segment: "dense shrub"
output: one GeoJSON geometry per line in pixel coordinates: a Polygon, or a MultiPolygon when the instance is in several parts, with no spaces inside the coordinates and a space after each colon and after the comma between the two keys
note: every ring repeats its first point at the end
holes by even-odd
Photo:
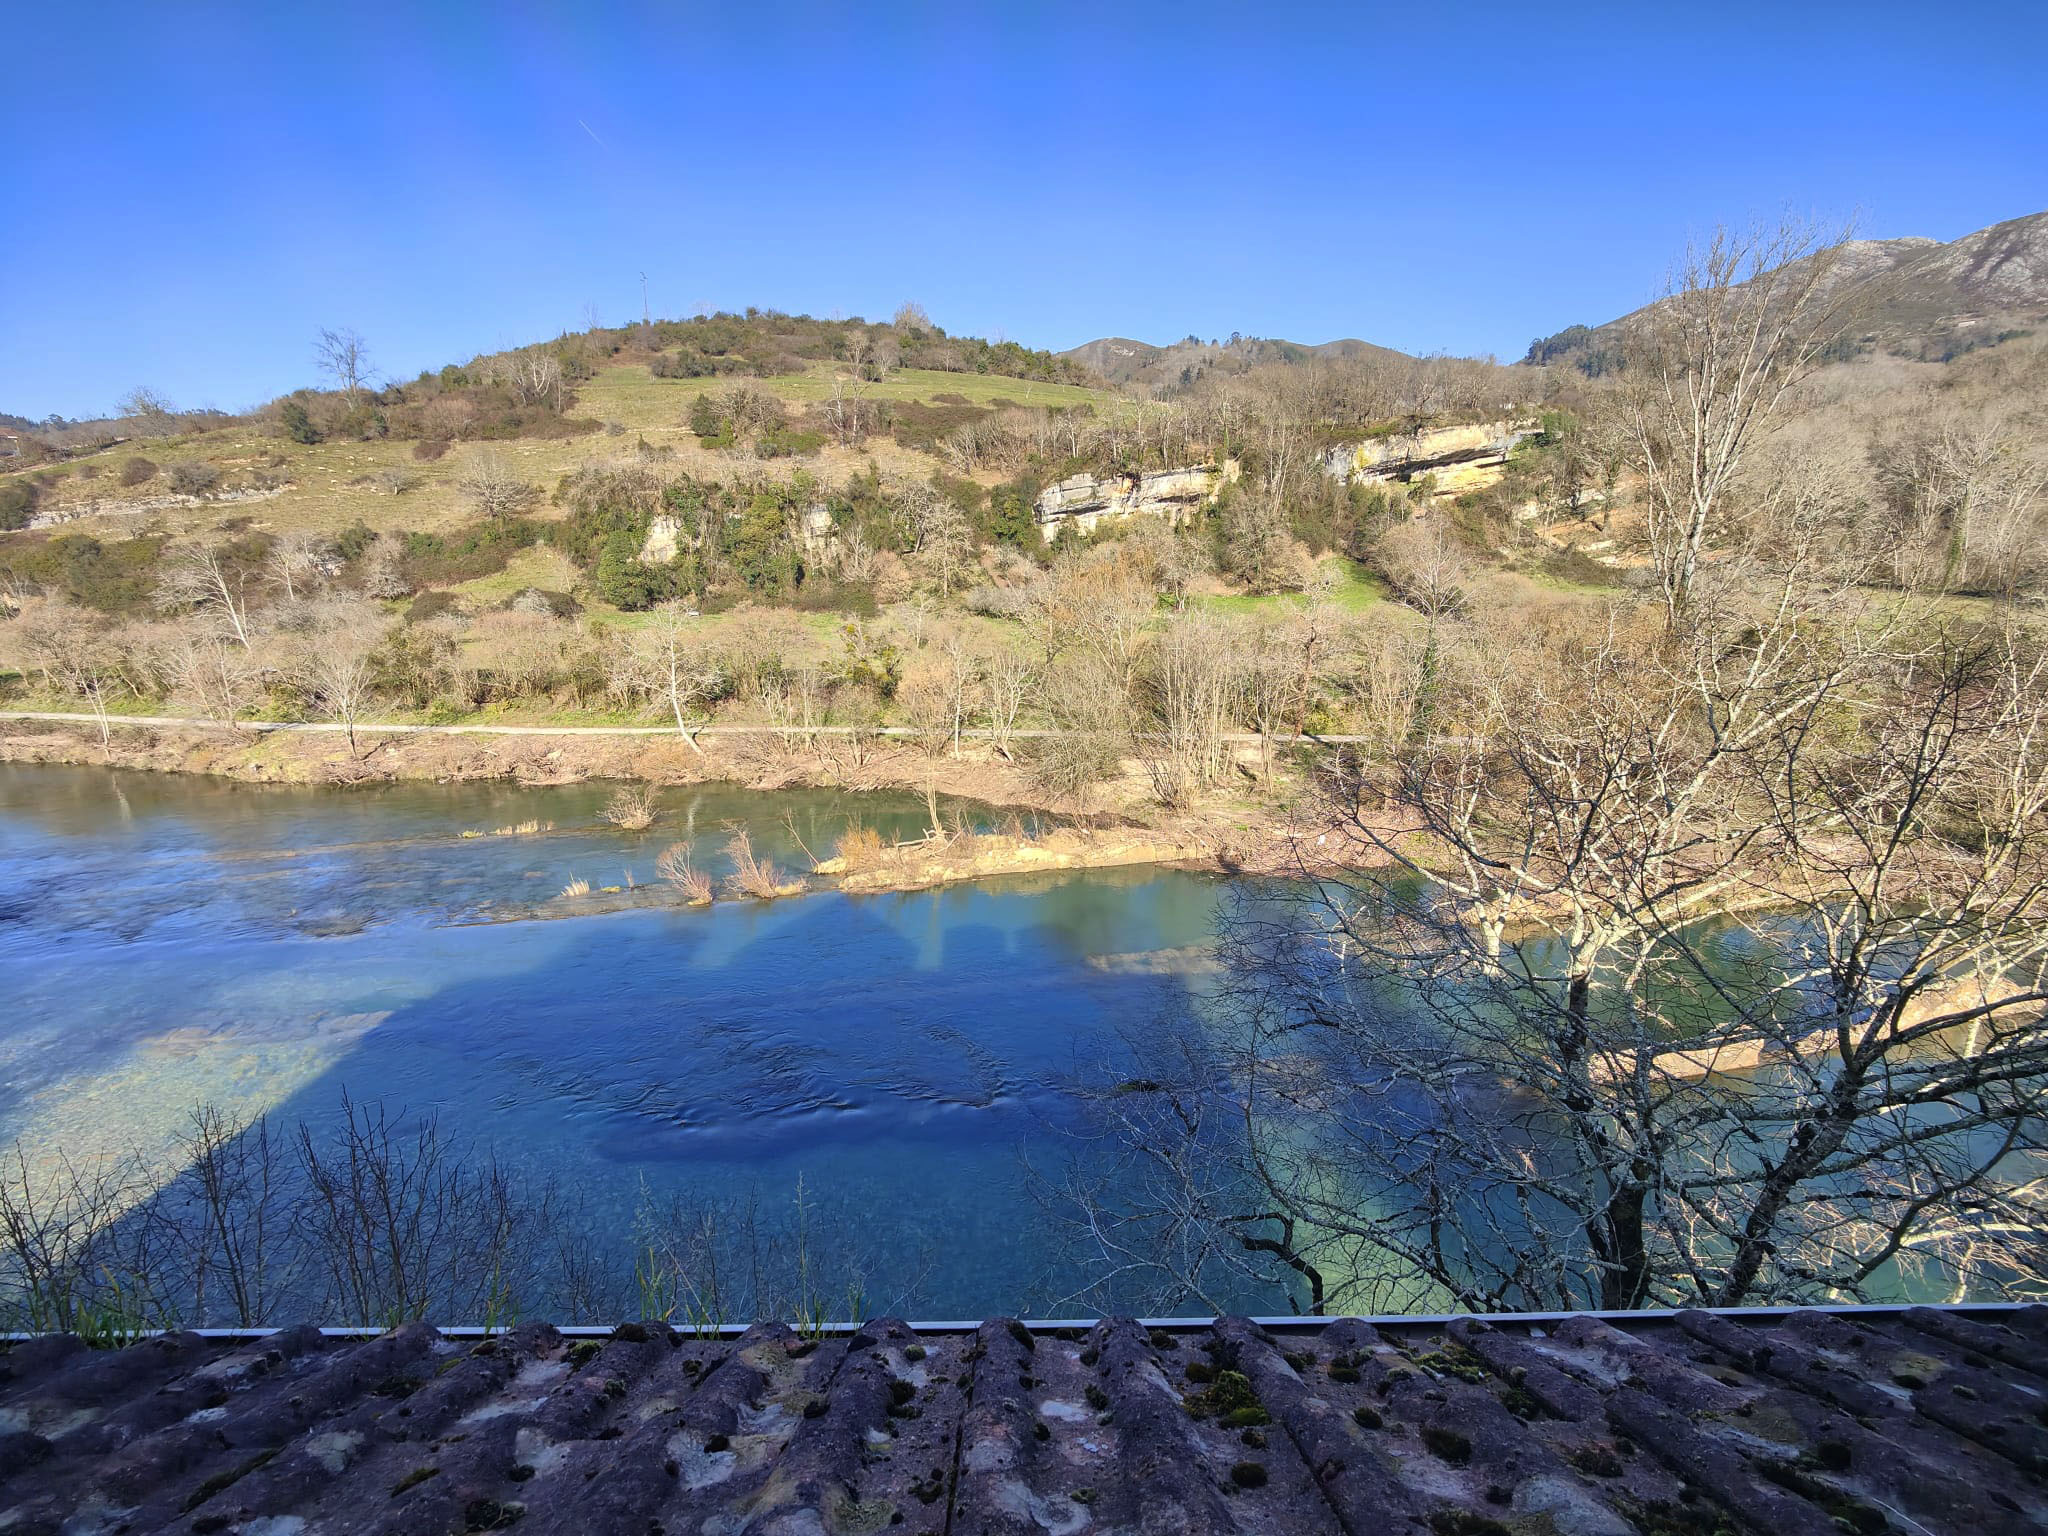
{"type": "Polygon", "coordinates": [[[710,357],[692,348],[687,347],[674,354],[662,353],[650,363],[650,371],[656,378],[696,378],[713,377],[723,373],[752,372],[751,366],[742,359],[710,357]]]}
{"type": "Polygon", "coordinates": [[[897,442],[905,447],[936,455],[947,437],[960,428],[989,419],[995,413],[970,405],[926,405],[915,402],[891,402],[889,409],[890,432],[897,442]]]}
{"type": "Polygon", "coordinates": [[[541,541],[543,526],[527,518],[506,518],[470,523],[445,533],[413,533],[406,535],[401,569],[410,588],[444,585],[471,580],[503,570],[515,553],[541,541]]]}
{"type": "Polygon", "coordinates": [[[446,438],[422,438],[414,443],[411,451],[414,458],[421,461],[432,461],[440,459],[449,451],[450,443],[446,438]]]}
{"type": "Polygon", "coordinates": [[[17,475],[0,482],[0,531],[19,530],[27,526],[39,501],[41,489],[34,481],[17,475]]]}
{"type": "Polygon", "coordinates": [[[454,593],[443,590],[432,590],[421,593],[413,599],[406,612],[406,622],[413,624],[420,624],[436,618],[452,615],[459,615],[462,611],[460,601],[454,593]]]}
{"type": "Polygon", "coordinates": [[[756,455],[764,459],[801,456],[817,452],[825,444],[822,433],[801,431],[787,426],[776,426],[762,433],[755,441],[756,455]]]}
{"type": "Polygon", "coordinates": [[[121,486],[129,488],[142,484],[155,477],[158,472],[158,465],[143,456],[132,456],[123,463],[118,479],[121,486]]]}
{"type": "Polygon", "coordinates": [[[593,576],[594,589],[603,600],[625,611],[642,611],[661,601],[679,595],[680,572],[674,564],[654,565],[639,558],[641,546],[631,533],[621,529],[608,536],[598,558],[593,576]]]}
{"type": "Polygon", "coordinates": [[[287,399],[279,406],[279,420],[286,436],[295,442],[310,445],[321,441],[321,434],[312,419],[304,403],[295,399],[287,399]]]}
{"type": "Polygon", "coordinates": [[[167,474],[168,486],[176,494],[201,498],[211,495],[218,489],[222,476],[218,466],[204,460],[182,461],[172,465],[167,474]]]}
{"type": "Polygon", "coordinates": [[[375,541],[376,533],[359,519],[355,523],[341,531],[335,538],[335,547],[343,560],[352,561],[361,557],[375,541]]]}
{"type": "Polygon", "coordinates": [[[34,535],[0,549],[0,573],[35,588],[108,613],[141,612],[152,608],[163,538],[150,537],[105,542],[84,534],[63,534],[45,539],[34,535]]]}

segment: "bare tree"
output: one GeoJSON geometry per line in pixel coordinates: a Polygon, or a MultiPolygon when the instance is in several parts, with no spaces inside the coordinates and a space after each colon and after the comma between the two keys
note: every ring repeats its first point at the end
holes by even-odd
{"type": "Polygon", "coordinates": [[[657,605],[653,623],[635,634],[633,656],[674,718],[677,732],[691,749],[703,755],[688,717],[703,704],[718,696],[724,677],[710,655],[701,647],[698,630],[684,604],[672,601],[657,605]]]}
{"type": "Polygon", "coordinates": [[[361,758],[356,727],[374,698],[378,655],[390,628],[387,620],[372,604],[339,602],[321,605],[308,628],[296,668],[300,682],[326,716],[343,726],[352,756],[361,758]]]}
{"type": "Polygon", "coordinates": [[[1291,559],[1292,543],[1282,485],[1277,480],[1270,484],[1240,489],[1226,500],[1223,516],[1223,562],[1228,572],[1254,591],[1271,591],[1298,584],[1296,567],[1291,559]]]}
{"type": "Polygon", "coordinates": [[[1148,718],[1139,732],[1139,742],[1156,796],[1168,807],[1184,807],[1219,780],[1228,766],[1225,735],[1232,725],[1238,689],[1238,660],[1233,639],[1221,620],[1198,612],[1176,615],[1157,636],[1142,673],[1148,718]]]}
{"type": "Polygon", "coordinates": [[[123,397],[115,408],[121,415],[137,420],[144,435],[154,437],[171,436],[177,429],[179,412],[177,407],[160,392],[146,386],[138,386],[123,397]]]}
{"type": "Polygon", "coordinates": [[[981,658],[961,630],[953,629],[942,636],[937,647],[949,720],[950,753],[956,759],[960,756],[962,732],[981,701],[983,680],[981,658]]]}
{"type": "Polygon", "coordinates": [[[316,361],[320,371],[333,381],[334,387],[343,394],[351,413],[358,408],[363,393],[370,381],[371,373],[367,344],[359,333],[351,328],[332,329],[322,328],[315,345],[316,361]]]}
{"type": "Polygon", "coordinates": [[[983,704],[994,750],[1006,759],[1013,757],[1012,741],[1020,716],[1038,686],[1039,674],[1030,657],[1020,646],[996,645],[985,650],[978,660],[983,704]]]}
{"type": "Polygon", "coordinates": [[[457,486],[479,516],[495,519],[514,516],[530,504],[537,494],[506,455],[496,449],[477,449],[469,457],[457,486]]]}
{"type": "Polygon", "coordinates": [[[1388,529],[1380,538],[1374,553],[1379,569],[1395,587],[1401,599],[1433,622],[1458,614],[1465,606],[1470,561],[1440,515],[1426,514],[1388,529]]]}
{"type": "Polygon", "coordinates": [[[735,384],[720,392],[713,403],[717,415],[730,423],[735,442],[745,441],[782,424],[786,418],[782,403],[775,395],[758,385],[743,382],[735,384]]]}
{"type": "Polygon", "coordinates": [[[238,643],[209,623],[183,629],[165,659],[175,694],[195,703],[208,717],[233,727],[253,701],[262,674],[248,646],[238,643]]]}
{"type": "Polygon", "coordinates": [[[505,373],[515,398],[523,405],[539,405],[551,402],[558,413],[565,402],[565,380],[559,358],[536,348],[512,356],[506,364],[505,373]]]}
{"type": "Polygon", "coordinates": [[[1838,331],[1847,286],[1835,281],[1838,257],[1848,235],[1789,220],[1774,227],[1716,231],[1709,241],[1688,248],[1666,296],[1643,312],[1626,339],[1628,362],[1620,395],[1624,429],[1645,491],[1650,549],[1670,627],[1676,629],[1691,598],[1700,563],[1726,520],[1727,502],[1748,450],[1777,424],[1794,389],[1818,367],[1838,331]]]}
{"type": "Polygon", "coordinates": [[[244,591],[246,572],[226,560],[218,549],[196,544],[182,547],[165,562],[159,577],[156,596],[159,607],[169,610],[194,609],[209,617],[246,650],[252,644],[248,606],[244,591]]]}
{"type": "Polygon", "coordinates": [[[119,650],[104,620],[86,614],[68,604],[54,599],[45,601],[20,623],[21,641],[27,657],[42,671],[46,686],[87,701],[94,711],[103,747],[110,745],[110,725],[106,701],[110,692],[120,685],[123,670],[119,650]]]}
{"type": "Polygon", "coordinates": [[[365,595],[378,600],[395,600],[410,595],[412,586],[404,571],[405,538],[394,530],[379,534],[367,553],[363,575],[363,588],[365,595]]]}
{"type": "Polygon", "coordinates": [[[271,574],[283,588],[288,602],[297,600],[302,586],[310,586],[322,572],[331,547],[323,537],[305,530],[293,530],[280,535],[272,544],[266,562],[271,574]]]}
{"type": "Polygon", "coordinates": [[[1260,739],[1261,776],[1270,781],[1273,774],[1272,742],[1279,734],[1299,728],[1315,675],[1317,636],[1314,626],[1297,620],[1278,624],[1266,623],[1242,627],[1232,641],[1245,712],[1260,739]]]}
{"type": "Polygon", "coordinates": [[[971,567],[973,550],[971,531],[963,511],[949,498],[920,483],[913,483],[901,492],[901,505],[913,532],[913,552],[915,560],[937,586],[942,597],[947,595],[971,567]]]}
{"type": "Polygon", "coordinates": [[[1244,1046],[1175,1078],[1157,1108],[1112,1107],[1123,1133],[1154,1137],[1149,1167],[1186,1170],[1144,1198],[1087,1214],[1090,1232],[1165,1231],[1180,1252],[1218,1254],[1233,1244],[1316,1308],[1398,1311],[1448,1303],[1493,1310],[1863,1299],[1910,1280],[1955,1291],[1998,1287],[2033,1260],[2048,1076],[2048,666],[2039,632],[1917,634],[1860,612],[1820,626],[1810,614],[1840,593],[1793,592],[1718,616],[1675,652],[1622,628],[1546,673],[1527,664],[1488,698],[1474,732],[1422,743],[1394,766],[1416,821],[1384,822],[1345,784],[1331,786],[1333,861],[1303,863],[1298,886],[1242,903],[1226,925],[1227,993],[1248,1024],[1244,1046]],[[1210,1127],[1207,1162],[1172,1125],[1210,1127]]]}
{"type": "Polygon", "coordinates": [[[845,374],[835,374],[822,409],[836,441],[843,447],[858,447],[872,429],[874,412],[872,404],[866,399],[866,387],[857,370],[851,377],[845,374]]]}
{"type": "Polygon", "coordinates": [[[1953,411],[1934,418],[1901,423],[1874,440],[1871,456],[1880,486],[1894,513],[1900,577],[1920,577],[1945,589],[1960,584],[1982,584],[2010,598],[2044,563],[2040,550],[2042,525],[2048,517],[2048,461],[2032,451],[2026,430],[2003,418],[1973,419],[1953,411]]]}

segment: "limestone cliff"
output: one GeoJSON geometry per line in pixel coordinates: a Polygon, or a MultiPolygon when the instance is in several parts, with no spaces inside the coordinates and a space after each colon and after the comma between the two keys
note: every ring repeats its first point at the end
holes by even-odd
{"type": "Polygon", "coordinates": [[[1138,515],[1163,517],[1172,522],[1184,521],[1212,499],[1224,483],[1237,477],[1238,467],[1234,460],[1220,466],[1204,465],[1147,472],[1097,475],[1077,474],[1046,488],[1037,499],[1034,512],[1042,536],[1048,543],[1068,524],[1091,534],[1100,523],[1138,515]]]}
{"type": "Polygon", "coordinates": [[[1427,474],[1437,476],[1439,493],[1467,490],[1497,479],[1515,445],[1538,432],[1536,423],[1504,421],[1426,429],[1332,447],[1321,456],[1326,472],[1341,481],[1363,480],[1369,483],[1408,482],[1427,474]]]}

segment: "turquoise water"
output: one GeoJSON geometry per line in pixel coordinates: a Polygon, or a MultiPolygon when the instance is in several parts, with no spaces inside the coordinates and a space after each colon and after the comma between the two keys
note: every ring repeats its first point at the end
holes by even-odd
{"type": "Polygon", "coordinates": [[[631,1235],[655,1208],[748,1205],[786,1228],[801,1187],[815,1246],[848,1272],[871,1310],[957,1318],[1052,1307],[1079,1286],[1050,1228],[1041,1169],[1088,1157],[1067,1084],[1123,1060],[1130,1032],[1186,1011],[1191,980],[1173,954],[1210,938],[1220,886],[1212,878],[1161,869],[1038,876],[911,894],[853,897],[826,890],[783,901],[680,909],[656,888],[655,855],[680,839],[716,874],[730,823],[751,828],[757,848],[799,869],[856,817],[892,836],[915,835],[925,814],[915,797],[691,788],[663,792],[656,826],[631,834],[600,822],[606,786],[526,789],[498,784],[302,790],[90,769],[0,765],[0,1138],[40,1156],[136,1146],[174,1172],[176,1130],[196,1104],[331,1125],[344,1091],[493,1151],[526,1180],[558,1186],[560,1235],[630,1267],[631,1235]],[[594,888],[581,900],[557,894],[574,877],[594,888]],[[497,833],[531,819],[552,831],[497,833]]]}

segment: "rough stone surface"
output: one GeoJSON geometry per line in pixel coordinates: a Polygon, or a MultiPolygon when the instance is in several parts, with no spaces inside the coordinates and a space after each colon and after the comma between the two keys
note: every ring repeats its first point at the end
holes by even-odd
{"type": "Polygon", "coordinates": [[[1093,532],[1099,523],[1135,516],[1162,517],[1174,523],[1185,519],[1214,497],[1227,481],[1237,476],[1235,461],[1220,466],[1207,465],[1131,474],[1077,474],[1047,487],[1036,500],[1035,515],[1042,535],[1049,543],[1065,525],[1075,525],[1083,532],[1093,532]]]}
{"type": "Polygon", "coordinates": [[[1430,473],[1438,476],[1441,489],[1463,490],[1497,478],[1514,446],[1538,431],[1534,422],[1498,421],[1488,423],[1423,429],[1329,448],[1322,457],[1326,472],[1338,480],[1373,483],[1406,482],[1430,473]]]}
{"type": "Polygon", "coordinates": [[[1004,1320],[922,1336],[895,1319],[819,1340],[763,1324],[735,1338],[700,1339],[648,1322],[593,1340],[532,1323],[483,1342],[413,1324],[367,1341],[326,1338],[310,1327],[233,1340],[176,1334],[107,1353],[61,1337],[22,1341],[0,1356],[0,1533],[447,1533],[477,1531],[802,1536],[1028,1536],[1032,1533],[1340,1533],[1344,1536],[1709,1536],[1732,1532],[2006,1536],[2048,1528],[2048,1311],[1894,1313],[1519,1322],[1253,1324],[1154,1329],[1129,1320],[1038,1331],[1004,1320]]]}

